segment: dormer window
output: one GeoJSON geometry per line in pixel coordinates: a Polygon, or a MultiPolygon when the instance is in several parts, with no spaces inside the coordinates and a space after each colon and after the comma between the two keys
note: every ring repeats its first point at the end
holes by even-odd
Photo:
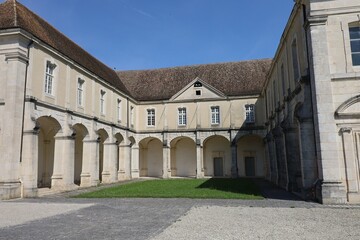
{"type": "Polygon", "coordinates": [[[197,80],[194,84],[194,87],[202,87],[202,83],[198,81],[197,80]]]}

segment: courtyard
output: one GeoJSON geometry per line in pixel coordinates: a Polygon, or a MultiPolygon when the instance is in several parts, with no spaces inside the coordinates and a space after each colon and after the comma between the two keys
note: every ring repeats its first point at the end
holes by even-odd
{"type": "Polygon", "coordinates": [[[261,187],[262,200],[214,199],[164,198],[73,198],[71,197],[94,189],[46,195],[40,198],[5,201],[0,202],[0,239],[124,239],[128,240],[143,239],[155,240],[168,239],[289,239],[360,239],[360,205],[321,205],[317,203],[302,201],[295,196],[266,182],[260,181],[256,183],[261,187]]]}

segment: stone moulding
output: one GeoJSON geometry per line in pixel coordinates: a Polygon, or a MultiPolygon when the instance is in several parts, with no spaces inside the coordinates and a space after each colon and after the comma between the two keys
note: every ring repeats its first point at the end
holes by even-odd
{"type": "Polygon", "coordinates": [[[360,118],[360,112],[348,113],[343,112],[351,106],[359,102],[360,102],[360,95],[357,95],[347,100],[338,107],[335,112],[335,118],[360,118]]]}

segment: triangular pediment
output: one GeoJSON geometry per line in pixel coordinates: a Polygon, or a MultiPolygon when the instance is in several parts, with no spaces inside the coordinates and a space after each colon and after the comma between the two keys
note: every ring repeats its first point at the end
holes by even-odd
{"type": "Polygon", "coordinates": [[[335,116],[338,118],[360,118],[360,94],[349,99],[340,105],[335,112],[335,116]]]}
{"type": "Polygon", "coordinates": [[[226,95],[209,84],[197,77],[172,97],[170,100],[173,101],[191,100],[198,99],[221,99],[226,98],[226,95]]]}

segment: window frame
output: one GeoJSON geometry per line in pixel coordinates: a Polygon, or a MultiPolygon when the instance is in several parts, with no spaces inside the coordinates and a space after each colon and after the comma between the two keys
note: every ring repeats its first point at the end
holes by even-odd
{"type": "Polygon", "coordinates": [[[299,81],[301,77],[300,68],[299,56],[298,51],[298,44],[297,39],[298,38],[294,37],[291,43],[291,55],[292,59],[293,77],[295,82],[299,81]]]}
{"type": "Polygon", "coordinates": [[[352,65],[354,67],[360,67],[360,60],[359,58],[359,62],[356,64],[354,64],[354,55],[358,55],[359,57],[360,58],[360,51],[355,52],[354,48],[353,50],[352,42],[359,42],[359,46],[360,44],[360,25],[359,23],[353,24],[355,23],[351,24],[350,24],[348,29],[349,31],[349,37],[350,49],[352,65]],[[351,29],[353,28],[357,28],[358,30],[357,32],[359,36],[356,39],[352,38],[351,33],[351,29]]]}
{"type": "Polygon", "coordinates": [[[77,83],[77,105],[80,107],[84,107],[84,87],[83,89],[85,81],[85,80],[79,77],[77,83]]]}
{"type": "Polygon", "coordinates": [[[210,109],[210,119],[211,125],[219,125],[220,123],[220,107],[218,106],[211,106],[210,109]]]}
{"type": "Polygon", "coordinates": [[[106,100],[105,102],[106,98],[105,100],[106,91],[102,90],[100,92],[100,113],[101,115],[105,115],[106,113],[106,100]]]}
{"type": "Polygon", "coordinates": [[[256,119],[255,106],[255,104],[247,104],[243,107],[245,107],[245,123],[250,124],[251,124],[255,123],[256,119]]]}
{"type": "Polygon", "coordinates": [[[186,126],[187,124],[187,111],[186,107],[179,107],[178,110],[178,126],[186,126]]]}
{"type": "Polygon", "coordinates": [[[146,119],[147,127],[155,127],[156,113],[155,108],[149,108],[145,111],[147,111],[147,117],[146,119]]]}
{"type": "Polygon", "coordinates": [[[54,63],[50,60],[46,60],[45,67],[45,76],[44,89],[44,93],[49,96],[54,96],[55,75],[55,72],[56,64],[54,63]]]}

